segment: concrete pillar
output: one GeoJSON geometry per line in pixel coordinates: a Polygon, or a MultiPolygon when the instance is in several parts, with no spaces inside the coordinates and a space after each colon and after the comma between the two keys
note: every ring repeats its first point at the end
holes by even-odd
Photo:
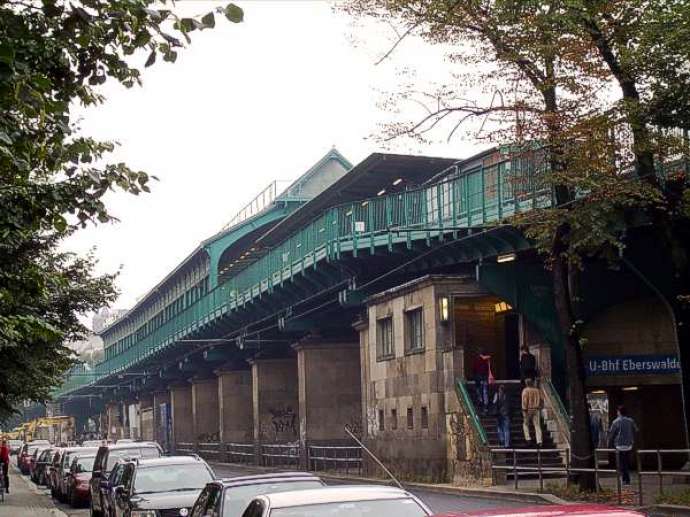
{"type": "Polygon", "coordinates": [[[252,377],[254,436],[256,442],[265,443],[278,443],[293,442],[298,439],[298,412],[299,402],[298,395],[297,362],[296,358],[285,358],[281,359],[257,359],[251,360],[252,370],[252,377]]]}
{"type": "Polygon", "coordinates": [[[202,378],[196,378],[192,380],[192,401],[193,433],[194,441],[199,442],[213,442],[219,440],[219,419],[218,380],[216,376],[202,378]]]}
{"type": "Polygon", "coordinates": [[[252,384],[252,370],[247,368],[243,370],[231,369],[221,369],[216,372],[218,376],[218,400],[220,435],[220,441],[224,443],[232,442],[245,443],[253,441],[254,437],[253,401],[252,384]]]}
{"type": "Polygon", "coordinates": [[[172,444],[175,445],[184,442],[194,442],[193,427],[192,400],[192,386],[187,383],[178,383],[170,386],[170,400],[172,428],[172,444]]]}
{"type": "Polygon", "coordinates": [[[163,391],[155,391],[153,394],[153,439],[160,444],[165,451],[171,451],[171,435],[172,431],[171,420],[170,397],[170,392],[167,390],[163,391]]]}
{"type": "Polygon", "coordinates": [[[359,343],[331,340],[315,337],[309,337],[294,345],[297,355],[299,390],[299,429],[301,446],[305,447],[307,443],[337,444],[352,441],[344,430],[346,425],[357,435],[361,434],[362,399],[360,357],[359,343]]]}
{"type": "Polygon", "coordinates": [[[140,399],[139,410],[139,421],[140,439],[147,441],[154,441],[154,419],[153,394],[143,394],[140,399]]]}
{"type": "Polygon", "coordinates": [[[123,403],[118,401],[119,402],[113,402],[106,404],[106,419],[107,427],[106,431],[109,440],[116,440],[124,438],[124,425],[123,403]]]}

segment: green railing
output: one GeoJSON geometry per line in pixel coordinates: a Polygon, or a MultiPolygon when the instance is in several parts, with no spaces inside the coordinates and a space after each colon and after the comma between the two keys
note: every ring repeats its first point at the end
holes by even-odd
{"type": "Polygon", "coordinates": [[[471,423],[483,447],[488,445],[488,439],[485,431],[481,423],[475,407],[468,392],[464,381],[460,380],[456,380],[456,391],[461,403],[467,412],[471,423]]]}
{"type": "MultiPolygon", "coordinates": [[[[133,366],[159,350],[190,334],[203,325],[237,309],[256,297],[266,293],[322,260],[338,259],[343,252],[357,254],[359,250],[404,243],[410,246],[413,241],[435,237],[441,238],[459,228],[477,227],[496,222],[520,212],[552,205],[551,190],[540,181],[541,172],[527,159],[503,155],[503,159],[488,166],[480,165],[469,170],[459,171],[456,166],[449,169],[445,180],[412,190],[364,199],[327,209],[317,218],[248,267],[207,293],[172,319],[167,321],[119,354],[96,365],[94,381],[133,366]]],[[[83,385],[67,382],[59,391],[65,393],[83,385]]]]}
{"type": "Polygon", "coordinates": [[[570,416],[560,396],[553,385],[550,379],[544,378],[540,381],[546,398],[550,404],[557,420],[559,428],[565,433],[565,437],[568,443],[570,443],[571,428],[572,428],[570,416]]]}

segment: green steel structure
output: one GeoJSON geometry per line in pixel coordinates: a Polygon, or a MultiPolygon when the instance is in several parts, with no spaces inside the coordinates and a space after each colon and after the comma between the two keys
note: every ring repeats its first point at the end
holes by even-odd
{"type": "MultiPolygon", "coordinates": [[[[260,300],[280,298],[289,285],[318,274],[321,269],[347,261],[365,261],[379,253],[410,252],[498,226],[520,212],[551,206],[553,193],[540,180],[545,162],[538,151],[517,155],[505,148],[491,150],[463,161],[441,161],[444,165],[420,185],[383,189],[374,194],[330,205],[319,196],[309,201],[276,197],[261,210],[206,242],[172,276],[176,283],[163,302],[146,310],[138,320],[127,315],[103,332],[107,342],[106,359],[91,370],[81,366],[73,371],[55,396],[64,397],[146,365],[155,364],[153,359],[196,336],[218,336],[221,321],[225,323],[224,331],[232,328],[233,316],[260,300]],[[231,252],[224,264],[218,265],[231,247],[231,252]],[[308,209],[312,206],[320,209],[313,216],[308,209]]],[[[510,242],[510,237],[497,232],[481,255],[492,256],[513,251],[526,242],[510,242]]],[[[343,177],[336,190],[356,171],[360,164],[343,177]]],[[[371,155],[380,162],[385,164],[388,155],[371,155]]],[[[478,259],[476,255],[467,258],[466,263],[478,259]]]]}

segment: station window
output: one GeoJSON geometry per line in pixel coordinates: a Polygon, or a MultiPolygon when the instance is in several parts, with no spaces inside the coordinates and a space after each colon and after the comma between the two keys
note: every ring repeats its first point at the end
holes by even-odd
{"type": "Polygon", "coordinates": [[[398,426],[397,415],[397,409],[392,409],[391,412],[391,429],[393,430],[397,430],[398,426]]]}
{"type": "Polygon", "coordinates": [[[414,429],[414,419],[413,408],[407,408],[407,428],[410,429],[414,429]]]}
{"type": "Polygon", "coordinates": [[[422,307],[416,309],[407,311],[405,314],[406,326],[406,352],[416,352],[424,350],[423,329],[423,316],[422,307]]]}
{"type": "Polygon", "coordinates": [[[421,410],[421,428],[424,429],[428,429],[428,411],[427,407],[422,407],[421,410]]]}
{"type": "Polygon", "coordinates": [[[378,412],[378,423],[379,431],[383,431],[385,430],[384,411],[383,409],[379,409],[378,412]]]}
{"type": "Polygon", "coordinates": [[[377,354],[378,358],[385,358],[393,356],[393,324],[392,317],[388,317],[377,320],[377,354]]]}

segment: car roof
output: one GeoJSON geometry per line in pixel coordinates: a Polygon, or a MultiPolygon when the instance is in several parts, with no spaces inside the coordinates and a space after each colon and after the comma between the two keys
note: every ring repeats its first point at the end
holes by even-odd
{"type": "Polygon", "coordinates": [[[436,517],[510,517],[514,516],[529,517],[556,517],[566,515],[573,515],[581,517],[602,517],[606,516],[625,517],[633,517],[644,516],[645,514],[631,510],[610,506],[594,504],[567,504],[565,505],[551,505],[531,506],[520,508],[510,508],[483,510],[478,510],[463,512],[450,512],[436,515],[436,517]]]}
{"type": "Polygon", "coordinates": [[[280,480],[284,481],[291,480],[316,480],[321,481],[321,479],[317,476],[307,472],[280,472],[276,473],[241,476],[216,480],[213,482],[227,486],[251,484],[253,482],[269,482],[272,480],[280,480]]]}
{"type": "Polygon", "coordinates": [[[167,456],[167,457],[139,459],[136,460],[139,466],[145,467],[163,465],[172,465],[195,464],[199,463],[204,465],[205,463],[201,458],[192,456],[167,456]]]}
{"type": "Polygon", "coordinates": [[[357,485],[344,487],[331,487],[274,493],[261,496],[268,499],[272,508],[279,508],[303,505],[319,504],[335,502],[346,502],[370,500],[389,500],[405,498],[415,498],[408,492],[398,488],[378,486],[357,485]]]}
{"type": "Polygon", "coordinates": [[[125,449],[144,448],[160,448],[159,444],[155,442],[128,442],[126,443],[114,444],[102,445],[101,447],[107,448],[109,450],[125,449]]]}

